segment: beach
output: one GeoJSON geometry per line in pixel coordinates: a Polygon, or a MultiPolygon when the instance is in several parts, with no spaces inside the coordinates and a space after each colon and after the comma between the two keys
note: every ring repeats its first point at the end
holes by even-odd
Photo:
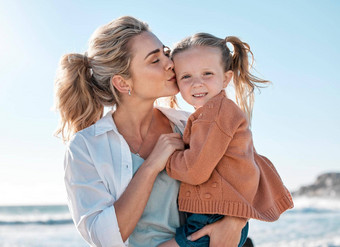
{"type": "MultiPolygon", "coordinates": [[[[301,197],[294,199],[295,203],[295,208],[284,213],[278,221],[270,223],[250,220],[250,229],[249,236],[252,240],[255,246],[262,247],[340,247],[340,200],[312,198],[301,197]]],[[[61,247],[79,247],[88,246],[77,231],[71,219],[67,206],[63,205],[50,205],[46,206],[0,206],[0,247],[61,247]]]]}

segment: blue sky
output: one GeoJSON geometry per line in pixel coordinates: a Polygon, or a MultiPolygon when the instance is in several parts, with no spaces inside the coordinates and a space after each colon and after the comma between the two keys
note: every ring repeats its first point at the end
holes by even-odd
{"type": "MultiPolygon", "coordinates": [[[[254,142],[258,152],[270,158],[276,166],[288,188],[293,190],[314,180],[318,174],[330,171],[340,171],[340,110],[340,82],[338,74],[340,51],[340,15],[340,1],[291,1],[196,1],[82,1],[10,1],[0,0],[0,114],[1,118],[0,127],[0,204],[30,204],[65,203],[66,199],[63,183],[63,161],[64,147],[61,141],[52,135],[58,123],[58,114],[51,110],[53,103],[53,86],[57,65],[61,55],[70,52],[84,53],[87,48],[87,41],[96,28],[122,15],[131,15],[148,22],[152,30],[164,44],[171,46],[177,41],[193,33],[203,31],[222,37],[234,35],[249,43],[255,56],[257,75],[270,80],[274,83],[257,94],[256,97],[252,127],[254,142]]],[[[182,102],[182,108],[189,110],[193,110],[182,102]]]]}

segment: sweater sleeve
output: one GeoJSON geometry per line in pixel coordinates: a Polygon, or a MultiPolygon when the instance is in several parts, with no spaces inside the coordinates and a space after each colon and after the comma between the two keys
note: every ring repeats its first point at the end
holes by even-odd
{"type": "Polygon", "coordinates": [[[168,175],[177,180],[193,185],[201,184],[208,180],[216,166],[226,152],[227,149],[232,138],[232,133],[236,131],[241,122],[238,118],[236,122],[234,118],[227,118],[223,117],[225,120],[230,122],[224,126],[229,126],[227,131],[221,129],[219,122],[220,122],[219,117],[218,117],[212,121],[204,118],[194,120],[190,117],[189,120],[186,131],[190,133],[189,148],[183,151],[175,151],[173,155],[169,159],[167,163],[166,168],[168,175]]]}

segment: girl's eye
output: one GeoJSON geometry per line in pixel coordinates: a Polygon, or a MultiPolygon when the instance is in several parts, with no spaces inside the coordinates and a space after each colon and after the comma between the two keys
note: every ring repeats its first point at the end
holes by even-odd
{"type": "Polygon", "coordinates": [[[153,61],[152,64],[154,64],[160,61],[161,60],[157,59],[153,61]]]}
{"type": "Polygon", "coordinates": [[[212,75],[214,73],[210,72],[205,72],[204,75],[212,75]]]}
{"type": "Polygon", "coordinates": [[[182,79],[186,79],[190,78],[190,75],[185,75],[180,78],[182,79]]]}

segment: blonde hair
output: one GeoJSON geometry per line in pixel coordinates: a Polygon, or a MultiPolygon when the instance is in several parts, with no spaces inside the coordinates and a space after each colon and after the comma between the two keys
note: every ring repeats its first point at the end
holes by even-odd
{"type": "Polygon", "coordinates": [[[132,17],[125,16],[117,19],[97,29],[90,38],[88,51],[84,55],[72,53],[62,56],[57,73],[55,84],[55,108],[60,111],[61,119],[60,124],[55,133],[57,135],[61,134],[64,141],[67,141],[74,133],[91,125],[101,118],[103,114],[104,106],[112,106],[120,103],[119,94],[110,81],[114,75],[120,75],[127,79],[131,77],[129,69],[132,57],[130,40],[141,33],[149,30],[148,25],[132,17]]]}
{"type": "Polygon", "coordinates": [[[192,47],[202,46],[215,47],[221,50],[222,64],[225,72],[232,70],[234,73],[233,81],[235,86],[236,102],[247,116],[249,121],[251,120],[254,101],[254,87],[260,88],[263,84],[269,83],[269,81],[260,79],[249,72],[253,64],[253,55],[248,44],[243,42],[238,37],[230,36],[223,39],[219,38],[207,33],[198,33],[188,37],[176,44],[171,54],[172,57],[179,53],[189,49],[192,47]],[[232,43],[234,50],[232,55],[227,45],[227,41],[228,42],[232,43]],[[248,56],[251,55],[252,61],[249,65],[248,56]]]}

